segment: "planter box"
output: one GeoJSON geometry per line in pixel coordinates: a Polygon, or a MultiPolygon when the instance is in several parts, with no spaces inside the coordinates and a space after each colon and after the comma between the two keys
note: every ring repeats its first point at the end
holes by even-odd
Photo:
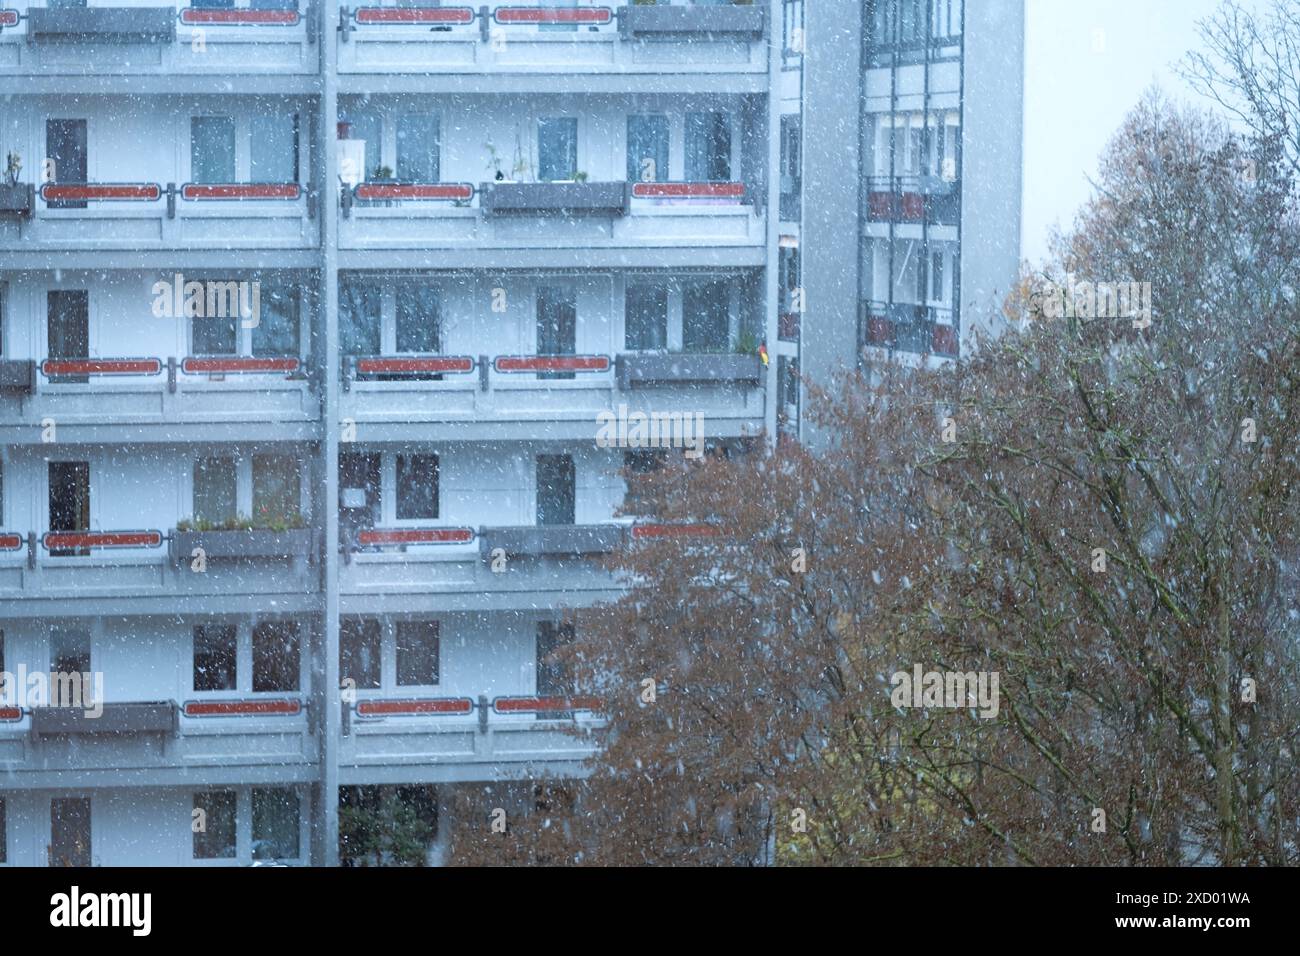
{"type": "Polygon", "coordinates": [[[32,710],[32,736],[158,733],[176,734],[178,726],[178,707],[174,701],[104,703],[99,717],[88,716],[83,707],[40,707],[32,710]]]}
{"type": "Polygon", "coordinates": [[[485,214],[494,215],[530,214],[535,215],[589,215],[598,214],[618,216],[627,214],[630,201],[630,185],[622,182],[506,183],[493,182],[480,184],[481,207],[485,214]]]}
{"type": "Polygon", "coordinates": [[[479,530],[480,553],[484,561],[490,561],[493,550],[501,548],[511,557],[576,556],[604,554],[614,551],[623,542],[624,530],[622,525],[601,524],[597,525],[525,526],[483,528],[479,530]]]}
{"type": "Polygon", "coordinates": [[[34,203],[34,185],[20,183],[15,185],[0,184],[0,216],[31,216],[34,203]]]}
{"type": "Polygon", "coordinates": [[[761,40],[766,36],[767,26],[766,7],[756,5],[689,6],[631,5],[621,9],[620,31],[625,36],[641,39],[689,40],[702,34],[730,39],[761,40]]]}
{"type": "Polygon", "coordinates": [[[640,387],[687,383],[760,385],[765,378],[758,356],[738,354],[624,353],[616,356],[616,378],[620,389],[625,390],[640,387]]]}
{"type": "Polygon", "coordinates": [[[176,40],[176,7],[116,7],[44,8],[30,7],[27,14],[27,38],[29,43],[60,42],[85,43],[172,43],[176,40]]]}
{"type": "Polygon", "coordinates": [[[0,393],[32,394],[35,389],[35,360],[9,359],[0,359],[0,393]]]}
{"type": "Polygon", "coordinates": [[[202,548],[207,559],[309,558],[312,554],[313,530],[304,528],[281,531],[260,530],[173,531],[170,543],[171,558],[176,562],[189,561],[195,548],[202,548]]]}

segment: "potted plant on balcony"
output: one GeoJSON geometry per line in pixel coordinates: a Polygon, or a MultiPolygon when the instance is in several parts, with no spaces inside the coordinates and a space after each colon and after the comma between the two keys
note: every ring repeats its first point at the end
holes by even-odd
{"type": "Polygon", "coordinates": [[[200,516],[179,521],[171,537],[173,556],[176,560],[190,560],[200,548],[205,560],[225,558],[231,559],[305,557],[310,555],[312,534],[299,514],[275,514],[263,508],[255,518],[242,514],[220,521],[213,521],[200,516]]]}
{"type": "Polygon", "coordinates": [[[7,152],[4,182],[0,186],[0,214],[8,213],[22,215],[30,215],[32,207],[33,189],[30,185],[18,182],[22,166],[21,157],[16,151],[7,152]]]}

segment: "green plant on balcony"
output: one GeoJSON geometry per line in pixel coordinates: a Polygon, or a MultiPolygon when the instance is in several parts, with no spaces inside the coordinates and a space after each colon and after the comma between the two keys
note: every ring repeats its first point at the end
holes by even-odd
{"type": "Polygon", "coordinates": [[[395,174],[391,167],[384,165],[379,165],[372,171],[370,179],[373,182],[388,182],[395,181],[395,174]]]}
{"type": "Polygon", "coordinates": [[[21,155],[14,151],[8,151],[6,159],[5,178],[8,186],[13,187],[17,186],[20,172],[22,168],[21,155]]]}
{"type": "Polygon", "coordinates": [[[256,517],[242,514],[238,514],[221,519],[211,519],[204,516],[194,516],[183,519],[177,523],[177,530],[184,532],[243,531],[263,530],[274,531],[296,530],[306,526],[301,514],[281,514],[262,509],[256,517]]]}

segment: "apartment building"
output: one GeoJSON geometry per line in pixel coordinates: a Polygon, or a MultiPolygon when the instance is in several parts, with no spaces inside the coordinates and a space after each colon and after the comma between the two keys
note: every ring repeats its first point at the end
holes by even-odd
{"type": "MultiPolygon", "coordinates": [[[[600,558],[637,537],[687,532],[624,513],[627,472],[700,446],[741,449],[761,433],[801,435],[801,374],[903,349],[956,355],[966,291],[1010,278],[993,248],[1016,247],[1001,210],[980,233],[980,256],[961,254],[962,227],[980,229],[978,201],[1007,184],[976,185],[965,173],[979,153],[965,129],[1007,140],[1004,110],[1019,116],[1018,86],[976,114],[976,41],[958,3],[893,4],[893,14],[850,0],[636,3],[576,0],[340,6],[305,0],[23,4],[0,11],[0,154],[15,154],[0,190],[0,673],[0,865],[221,865],[338,863],[339,808],[392,787],[422,806],[445,844],[455,787],[493,783],[510,809],[527,810],[537,778],[578,774],[601,738],[600,700],[579,695],[551,653],[574,635],[568,613],[620,593],[600,558]],[[602,438],[602,421],[662,421],[667,449],[602,438]],[[932,25],[925,43],[872,40],[873,32],[918,16],[932,25]],[[891,294],[891,266],[924,301],[891,294]]],[[[981,23],[983,50],[1019,44],[1018,3],[991,0],[1005,15],[981,23]]]]}

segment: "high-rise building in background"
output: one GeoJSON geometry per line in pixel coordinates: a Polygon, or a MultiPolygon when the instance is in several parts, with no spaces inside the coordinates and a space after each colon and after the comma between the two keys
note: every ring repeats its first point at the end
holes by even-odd
{"type": "Polygon", "coordinates": [[[339,808],[399,799],[418,809],[446,844],[455,787],[494,782],[504,806],[526,813],[538,776],[576,774],[599,741],[599,701],[579,695],[551,653],[575,636],[568,612],[619,594],[599,559],[628,540],[682,530],[623,514],[626,472],[652,468],[666,456],[742,448],[762,432],[805,437],[801,380],[902,353],[956,356],[1014,278],[1018,252],[1023,3],[807,1],[429,3],[347,7],[304,0],[210,0],[190,7],[11,3],[0,15],[0,155],[13,154],[0,187],[0,673],[0,865],[336,863],[339,808]]]}

